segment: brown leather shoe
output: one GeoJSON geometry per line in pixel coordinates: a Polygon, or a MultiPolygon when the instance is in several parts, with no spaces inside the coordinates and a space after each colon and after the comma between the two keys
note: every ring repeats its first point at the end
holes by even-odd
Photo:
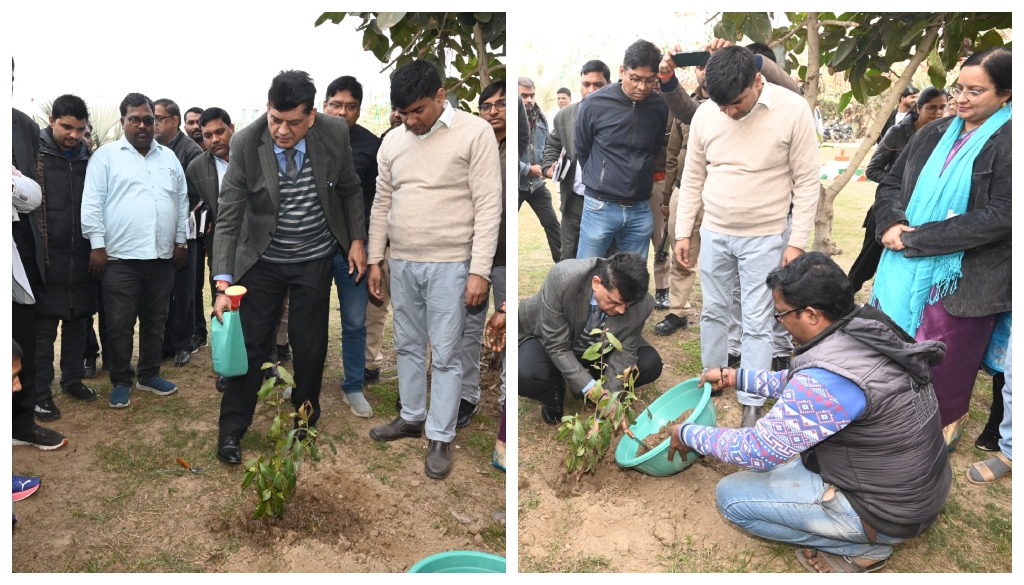
{"type": "Polygon", "coordinates": [[[428,477],[435,479],[444,479],[449,475],[452,468],[451,443],[441,441],[429,440],[428,447],[425,459],[425,472],[428,477]]]}
{"type": "Polygon", "coordinates": [[[406,421],[399,416],[389,423],[376,426],[369,431],[369,436],[373,439],[379,441],[391,441],[408,437],[417,438],[423,436],[424,422],[414,423],[406,421]]]}

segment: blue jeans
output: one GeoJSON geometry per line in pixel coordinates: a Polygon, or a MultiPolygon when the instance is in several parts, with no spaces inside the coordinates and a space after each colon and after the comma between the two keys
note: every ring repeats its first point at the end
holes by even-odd
{"type": "Polygon", "coordinates": [[[647,260],[654,224],[649,201],[636,202],[630,207],[624,207],[616,203],[601,201],[585,195],[580,228],[580,238],[576,258],[581,259],[596,257],[606,257],[610,246],[614,241],[617,252],[634,252],[647,260]]]}
{"type": "Polygon", "coordinates": [[[341,385],[342,390],[347,394],[363,391],[363,387],[366,345],[366,307],[368,300],[368,292],[365,275],[357,282],[358,271],[348,274],[349,269],[346,255],[337,252],[334,259],[335,264],[334,278],[338,293],[342,325],[342,348],[343,366],[345,377],[341,385]]]}
{"type": "Polygon", "coordinates": [[[1002,422],[999,428],[1001,438],[998,443],[1000,449],[1004,456],[1012,461],[1012,334],[1007,346],[1005,363],[1004,367],[1005,383],[1002,391],[1004,404],[1004,414],[1002,422]]]}
{"type": "Polygon", "coordinates": [[[717,484],[717,504],[725,518],[751,533],[766,539],[785,542],[834,554],[882,561],[892,554],[892,545],[904,540],[879,533],[875,543],[871,543],[863,531],[861,520],[844,495],[836,487],[833,498],[822,501],[830,485],[824,483],[820,475],[807,470],[798,458],[766,472],[744,471],[727,476],[717,484]]]}

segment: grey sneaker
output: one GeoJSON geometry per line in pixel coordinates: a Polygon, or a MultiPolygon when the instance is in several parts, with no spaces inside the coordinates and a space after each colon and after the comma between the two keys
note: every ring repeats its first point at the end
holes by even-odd
{"type": "Polygon", "coordinates": [[[373,415],[372,407],[370,406],[362,392],[354,392],[352,393],[345,393],[343,396],[343,400],[346,404],[350,405],[351,411],[356,417],[369,418],[373,415]]]}

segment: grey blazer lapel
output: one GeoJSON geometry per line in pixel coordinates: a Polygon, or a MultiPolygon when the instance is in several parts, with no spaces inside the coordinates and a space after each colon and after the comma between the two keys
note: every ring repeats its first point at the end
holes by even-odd
{"type": "Polygon", "coordinates": [[[330,190],[328,185],[327,176],[327,162],[323,143],[320,139],[319,134],[315,124],[306,135],[307,151],[314,176],[314,180],[318,196],[325,215],[326,216],[331,204],[329,197],[330,190]]]}
{"type": "Polygon", "coordinates": [[[262,142],[258,149],[261,166],[264,176],[267,191],[271,198],[275,215],[279,212],[280,204],[279,169],[277,159],[274,150],[274,143],[272,139],[268,128],[263,134],[262,138],[262,142]]]}

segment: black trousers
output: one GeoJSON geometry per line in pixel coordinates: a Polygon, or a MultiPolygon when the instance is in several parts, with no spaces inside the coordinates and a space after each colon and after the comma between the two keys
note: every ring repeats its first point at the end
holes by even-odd
{"type": "MultiPolygon", "coordinates": [[[[556,405],[558,396],[564,391],[565,381],[561,373],[552,361],[540,340],[536,338],[530,338],[518,345],[519,369],[519,396],[534,399],[548,406],[556,405]]],[[[642,345],[638,348],[637,363],[639,374],[635,388],[651,383],[660,377],[663,365],[660,356],[654,348],[648,345],[642,345]]],[[[596,380],[600,373],[588,362],[579,361],[596,380]]],[[[574,389],[575,394],[583,389],[574,389]]]]}
{"type": "MultiPolygon", "coordinates": [[[[196,318],[196,322],[193,328],[193,335],[198,335],[202,337],[207,337],[206,322],[206,304],[203,300],[203,288],[206,287],[206,266],[207,260],[206,251],[206,238],[201,237],[196,239],[196,299],[195,304],[196,318]]],[[[211,283],[210,288],[210,297],[213,298],[213,289],[215,288],[211,283]]],[[[210,249],[212,261],[213,248],[211,245],[210,249]]],[[[211,272],[210,277],[214,277],[211,272]]]]}
{"type": "Polygon", "coordinates": [[[12,431],[14,435],[24,434],[32,429],[34,425],[35,385],[36,369],[35,362],[36,346],[35,313],[34,305],[24,305],[13,301],[11,322],[13,340],[17,342],[22,349],[21,371],[19,376],[22,387],[22,391],[13,393],[12,402],[12,431]]]}
{"type": "Polygon", "coordinates": [[[561,219],[560,230],[561,249],[560,260],[575,259],[580,237],[580,228],[584,203],[584,198],[572,192],[560,202],[561,219]]]}
{"type": "Polygon", "coordinates": [[[552,195],[545,185],[532,192],[519,190],[518,208],[522,207],[523,202],[527,202],[536,214],[545,232],[550,252],[555,263],[559,262],[561,255],[561,237],[559,221],[552,206],[552,195]]]}
{"type": "Polygon", "coordinates": [[[165,354],[186,348],[191,343],[195,327],[195,313],[196,263],[197,249],[195,240],[188,240],[188,258],[184,267],[174,272],[174,279],[162,346],[162,350],[165,354]]]}
{"type": "Polygon", "coordinates": [[[52,384],[55,377],[54,362],[55,355],[54,346],[57,338],[58,326],[60,326],[61,351],[60,366],[61,372],[60,385],[63,389],[76,382],[80,382],[84,375],[84,361],[78,357],[85,353],[89,317],[59,320],[53,319],[36,318],[36,402],[53,397],[52,384]]]}
{"type": "Polygon", "coordinates": [[[174,259],[154,259],[150,260],[124,260],[108,261],[106,271],[102,278],[107,330],[107,342],[103,344],[107,355],[104,359],[104,365],[109,365],[111,384],[131,386],[135,373],[131,367],[136,319],[139,324],[139,355],[137,371],[139,381],[146,382],[160,376],[161,350],[170,297],[174,279],[174,259]]]}
{"type": "Polygon", "coordinates": [[[315,425],[320,415],[319,399],[328,346],[328,328],[330,295],[334,272],[334,253],[329,257],[304,262],[280,264],[260,260],[236,283],[248,288],[239,310],[248,359],[248,371],[246,375],[229,379],[220,405],[219,432],[241,438],[249,427],[257,404],[257,395],[263,380],[262,365],[275,347],[277,328],[285,295],[291,294],[288,325],[290,342],[292,346],[295,384],[290,398],[296,410],[308,399],[314,410],[309,422],[315,425]]]}
{"type": "Polygon", "coordinates": [[[848,276],[855,293],[863,287],[864,283],[875,275],[884,247],[875,241],[876,225],[875,217],[872,206],[867,212],[863,226],[866,230],[862,247],[860,253],[851,267],[848,276]]]}
{"type": "Polygon", "coordinates": [[[107,345],[106,326],[106,317],[103,302],[103,296],[102,283],[97,283],[98,317],[92,316],[88,317],[87,324],[85,352],[83,357],[87,359],[96,359],[102,356],[103,364],[107,365],[107,361],[106,349],[107,345]],[[99,330],[99,335],[98,340],[94,324],[98,320],[99,330]]]}

